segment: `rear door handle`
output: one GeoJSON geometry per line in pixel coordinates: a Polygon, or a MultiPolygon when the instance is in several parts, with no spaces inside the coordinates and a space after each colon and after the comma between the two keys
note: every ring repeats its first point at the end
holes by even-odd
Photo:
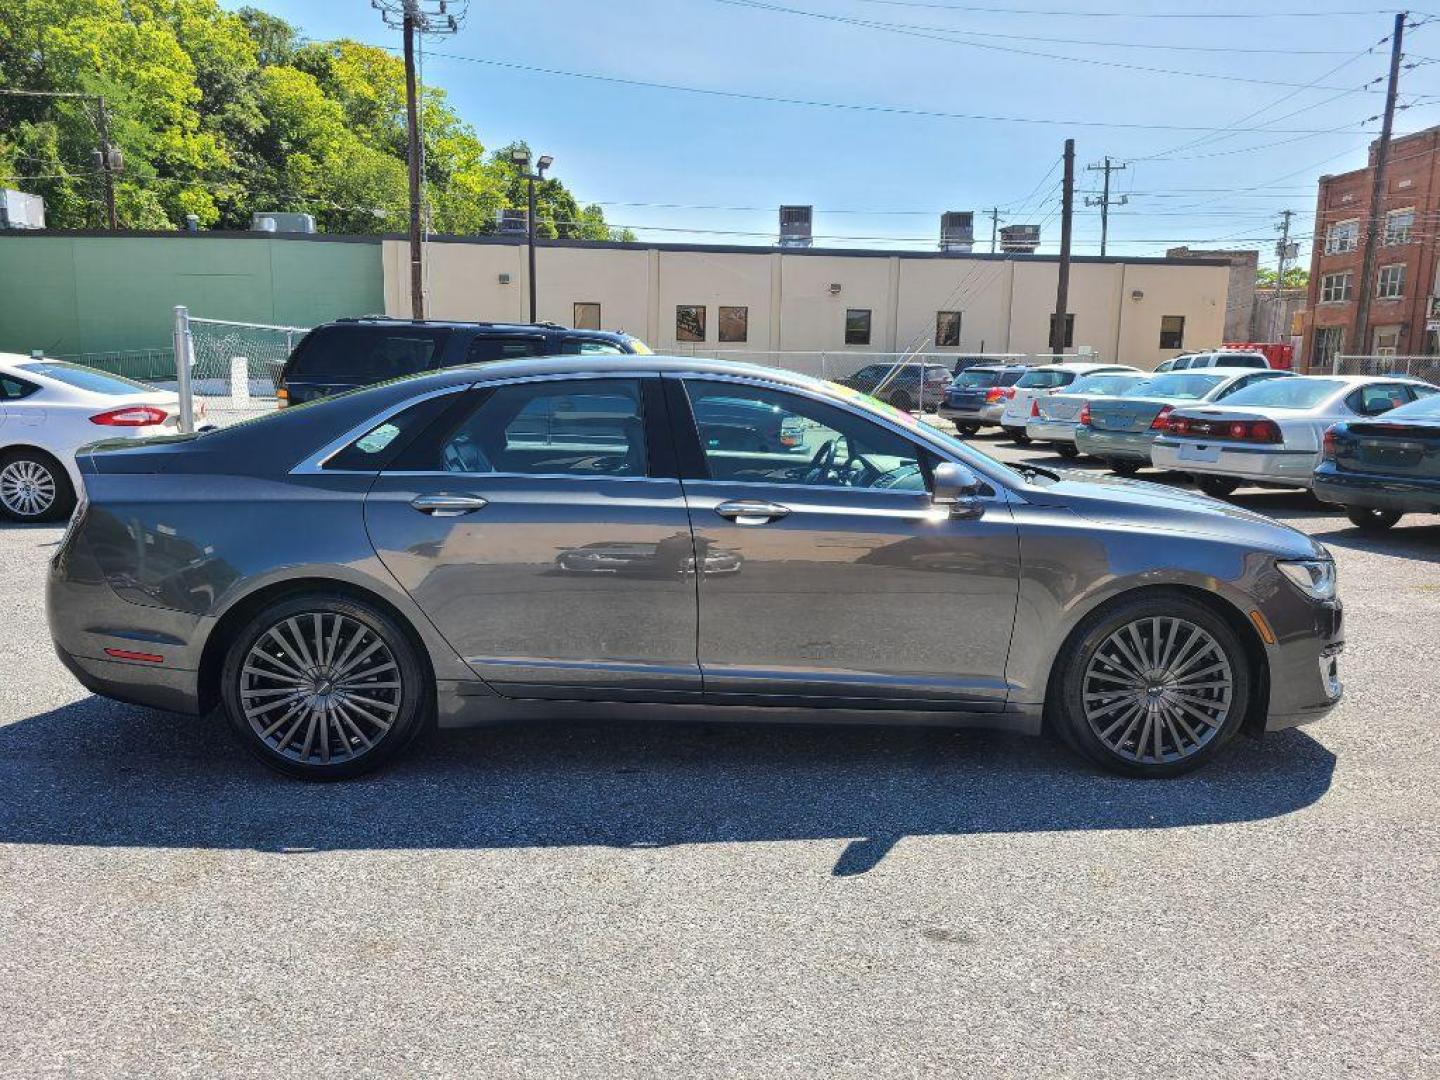
{"type": "Polygon", "coordinates": [[[775,503],[757,500],[737,500],[721,503],[714,508],[717,514],[739,525],[761,525],[787,516],[790,512],[789,508],[775,503]]]}
{"type": "Polygon", "coordinates": [[[413,508],[432,517],[455,517],[470,513],[488,506],[488,500],[480,496],[441,494],[427,494],[418,496],[410,502],[413,508]]]}

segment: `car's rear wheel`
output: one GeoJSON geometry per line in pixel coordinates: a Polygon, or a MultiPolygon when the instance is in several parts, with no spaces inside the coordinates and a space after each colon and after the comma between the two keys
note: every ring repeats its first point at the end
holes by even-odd
{"type": "Polygon", "coordinates": [[[247,748],[269,766],[288,775],[308,779],[340,779],[359,775],[382,765],[409,744],[421,728],[431,697],[425,666],[407,634],[387,614],[366,603],[339,596],[308,594],[279,601],[257,614],[231,642],[222,671],[223,700],[230,723],[247,748]]]}
{"type": "Polygon", "coordinates": [[[1210,475],[1196,475],[1193,479],[1200,491],[1207,495],[1217,498],[1224,498],[1233,493],[1239,486],[1239,481],[1230,478],[1210,475]]]}
{"type": "Polygon", "coordinates": [[[955,427],[958,434],[967,437],[972,437],[978,433],[980,426],[976,424],[967,423],[961,424],[956,423],[955,427]]]}
{"type": "Polygon", "coordinates": [[[0,454],[0,515],[15,521],[41,523],[67,520],[76,503],[74,489],[63,467],[50,456],[37,451],[18,449],[0,454]]]}
{"type": "Polygon", "coordinates": [[[1346,508],[1346,517],[1358,528],[1366,532],[1384,532],[1398,523],[1402,516],[1401,512],[1373,508],[1357,507],[1346,508]]]}
{"type": "Polygon", "coordinates": [[[1079,451],[1076,445],[1069,443],[1057,443],[1053,445],[1056,453],[1063,458],[1068,459],[1075,459],[1079,457],[1079,451]]]}
{"type": "Polygon", "coordinates": [[[1032,441],[1024,429],[1006,425],[1003,429],[1013,442],[1019,445],[1027,445],[1032,441]]]}
{"type": "Polygon", "coordinates": [[[1111,472],[1122,477],[1133,477],[1138,473],[1141,467],[1139,463],[1121,459],[1112,459],[1106,462],[1111,472]]]}
{"type": "Polygon", "coordinates": [[[1224,620],[1206,606],[1178,595],[1143,597],[1113,605],[1085,621],[1066,644],[1052,702],[1052,718],[1065,741],[1082,755],[1110,770],[1141,777],[1177,776],[1203,764],[1238,730],[1249,706],[1253,682],[1251,662],[1236,634],[1224,620]]]}

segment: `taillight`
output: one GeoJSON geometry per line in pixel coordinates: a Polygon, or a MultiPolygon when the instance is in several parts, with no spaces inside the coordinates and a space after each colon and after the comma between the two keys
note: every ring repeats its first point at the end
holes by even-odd
{"type": "Polygon", "coordinates": [[[161,424],[166,420],[167,414],[165,410],[152,406],[128,406],[93,415],[89,418],[92,423],[105,426],[132,427],[151,426],[161,424]]]}
{"type": "Polygon", "coordinates": [[[1032,399],[1030,412],[1029,415],[1034,418],[1037,418],[1041,416],[1040,410],[1038,404],[1038,400],[1032,399]]]}
{"type": "Polygon", "coordinates": [[[1091,412],[1089,403],[1086,402],[1082,404],[1078,417],[1078,424],[1088,426],[1091,422],[1091,412]]]}
{"type": "MultiPolygon", "coordinates": [[[[1244,435],[1231,437],[1242,438],[1247,441],[1266,443],[1281,443],[1283,439],[1282,434],[1277,424],[1270,420],[1256,420],[1245,425],[1246,431],[1244,435]]],[[[1232,431],[1236,425],[1232,425],[1232,431]]]]}
{"type": "Polygon", "coordinates": [[[1004,399],[1005,395],[1005,389],[1000,387],[994,387],[986,390],[985,401],[988,404],[992,404],[1004,399]]]}
{"type": "Polygon", "coordinates": [[[1150,426],[1150,430],[1163,431],[1168,430],[1168,426],[1167,421],[1170,414],[1173,410],[1173,406],[1169,405],[1164,405],[1154,417],[1150,426]]]}
{"type": "Polygon", "coordinates": [[[1190,418],[1183,416],[1170,416],[1165,429],[1169,434],[1184,435],[1189,432],[1190,424],[1190,418]]]}
{"type": "Polygon", "coordinates": [[[1336,433],[1337,425],[1332,425],[1325,430],[1322,439],[1322,455],[1324,459],[1333,461],[1336,457],[1336,433]]]}

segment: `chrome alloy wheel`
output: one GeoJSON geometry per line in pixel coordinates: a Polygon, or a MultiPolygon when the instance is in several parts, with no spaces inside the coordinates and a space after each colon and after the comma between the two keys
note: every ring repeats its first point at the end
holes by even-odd
{"type": "Polygon", "coordinates": [[[239,701],[249,726],[269,749],[299,762],[326,765],[355,760],[383,741],[397,719],[405,690],[394,654],[371,627],[355,619],[329,611],[304,613],[286,618],[262,633],[248,652],[240,672],[239,701]]]}
{"type": "Polygon", "coordinates": [[[1135,620],[1115,630],[1098,646],[1086,669],[1082,684],[1084,716],[1092,731],[1108,749],[1125,759],[1142,764],[1169,763],[1189,757],[1210,743],[1226,724],[1234,692],[1234,677],[1228,656],[1213,636],[1197,624],[1178,618],[1161,616],[1135,620]]]}
{"type": "Polygon", "coordinates": [[[54,504],[57,494],[56,481],[50,470],[38,462],[23,457],[9,463],[0,472],[0,503],[10,512],[18,517],[26,518],[42,516],[54,504]]]}

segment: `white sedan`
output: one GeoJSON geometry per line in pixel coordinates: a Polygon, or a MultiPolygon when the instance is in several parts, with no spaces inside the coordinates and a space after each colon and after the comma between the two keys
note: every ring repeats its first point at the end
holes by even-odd
{"type": "Polygon", "coordinates": [[[1227,495],[1243,483],[1300,488],[1310,488],[1313,471],[1321,459],[1324,431],[1335,422],[1375,416],[1440,390],[1419,380],[1397,377],[1349,376],[1314,376],[1272,380],[1249,386],[1212,407],[1188,406],[1174,409],[1166,419],[1166,431],[1151,443],[1150,454],[1155,468],[1191,473],[1201,490],[1216,497],[1227,495]]]}
{"type": "Polygon", "coordinates": [[[0,353],[0,517],[26,522],[64,521],[71,514],[81,482],[74,455],[81,446],[106,439],[178,433],[179,399],[176,394],[89,367],[54,360],[0,353]]]}

